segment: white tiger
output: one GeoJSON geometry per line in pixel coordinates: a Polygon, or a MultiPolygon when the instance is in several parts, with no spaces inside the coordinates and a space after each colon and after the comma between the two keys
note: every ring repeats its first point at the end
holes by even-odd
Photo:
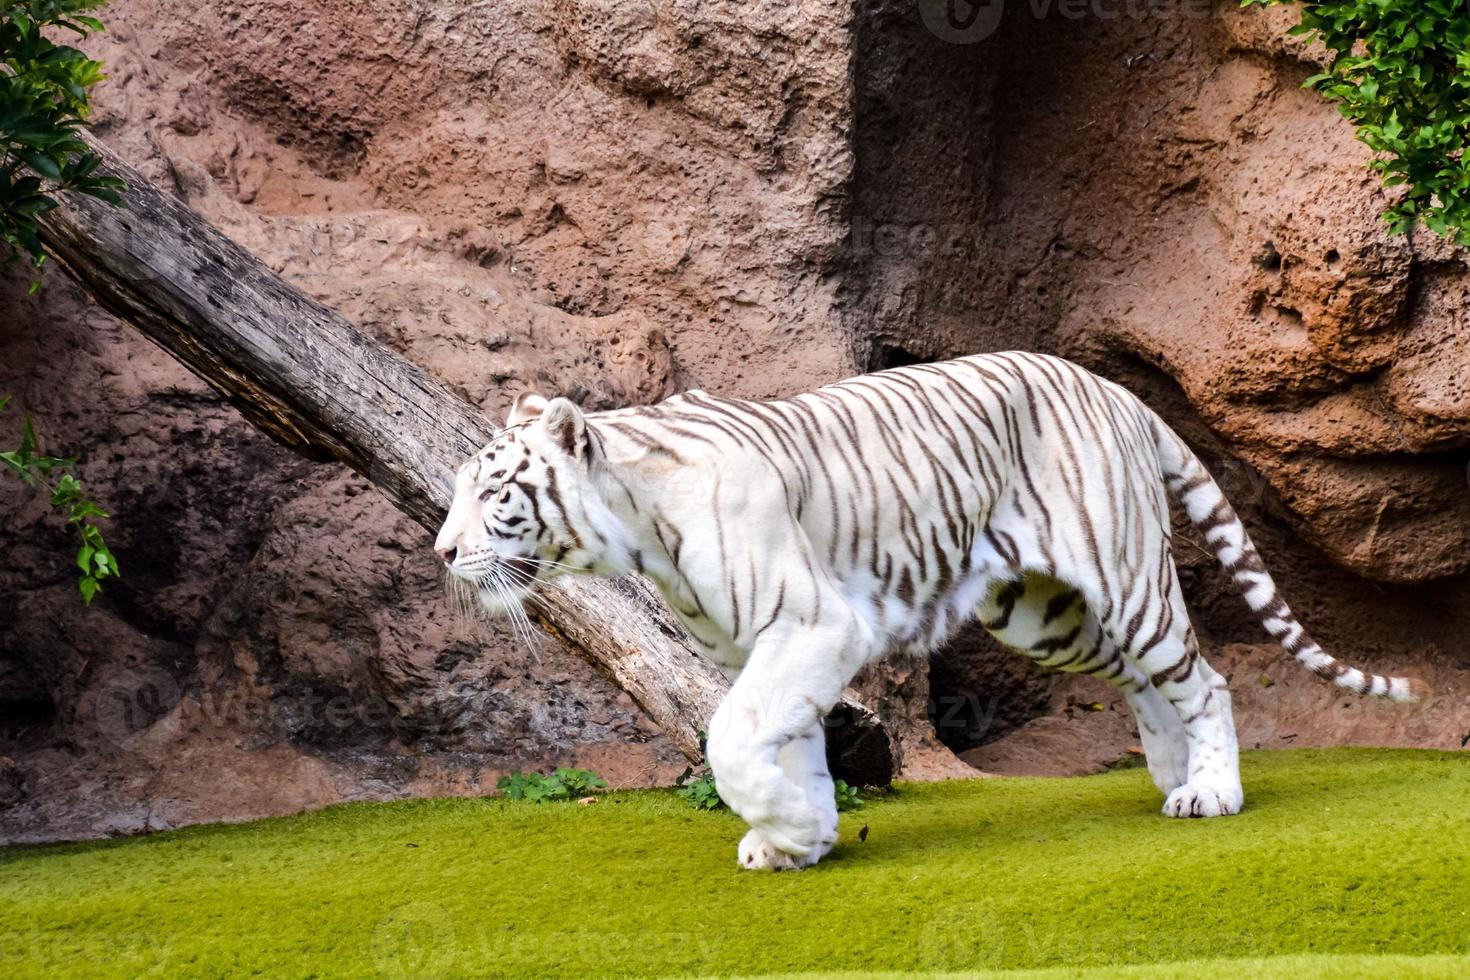
{"type": "Polygon", "coordinates": [[[1418,681],[1365,674],[1332,659],[1310,638],[1281,598],[1233,509],[1199,460],[1160,418],[1129,392],[1063,359],[1013,351],[863,375],[782,401],[735,401],[692,390],[654,406],[585,414],[567,399],[522,395],[499,436],[458,471],[452,508],[434,546],[451,572],[473,583],[492,612],[516,606],[536,583],[568,571],[613,575],[639,570],[655,583],[700,647],[735,681],[709,728],[708,754],[721,796],[751,827],[737,849],[743,868],[794,868],[815,864],[837,840],[837,816],[820,723],[861,665],[899,647],[928,652],[974,615],[1005,644],[1052,668],[1098,674],[1120,686],[1136,716],[1149,770],[1172,817],[1238,813],[1244,800],[1227,682],[1201,658],[1172,560],[1167,493],[1179,501],[1270,634],[1308,668],[1350,690],[1407,702],[1421,696],[1418,681]]]}

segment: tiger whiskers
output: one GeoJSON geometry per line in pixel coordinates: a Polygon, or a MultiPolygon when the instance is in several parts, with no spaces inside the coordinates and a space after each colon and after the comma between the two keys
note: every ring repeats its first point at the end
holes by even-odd
{"type": "Polygon", "coordinates": [[[486,568],[476,576],[475,583],[480,590],[491,592],[510,622],[513,634],[535,660],[539,658],[538,629],[532,624],[524,606],[524,601],[535,596],[525,583],[518,584],[512,577],[512,569],[505,564],[497,563],[486,568]]]}
{"type": "Polygon", "coordinates": [[[456,627],[480,626],[484,623],[483,609],[477,591],[472,583],[452,573],[445,573],[445,588],[454,614],[456,627]]]}
{"type": "Polygon", "coordinates": [[[544,603],[533,590],[538,581],[498,561],[485,567],[461,570],[461,575],[451,572],[446,575],[445,587],[457,625],[478,630],[495,625],[497,619],[485,605],[487,595],[502,610],[514,638],[531,656],[533,662],[539,662],[540,648],[540,631],[525,610],[524,603],[530,601],[544,609],[544,603]]]}
{"type": "Polygon", "coordinates": [[[548,582],[540,578],[542,570],[569,573],[587,573],[590,569],[539,557],[491,558],[485,556],[457,566],[458,573],[450,573],[447,578],[447,590],[461,622],[472,622],[482,626],[491,616],[491,610],[497,608],[504,615],[517,642],[525,648],[534,661],[539,661],[541,632],[526,609],[529,603],[539,612],[550,612],[547,603],[538,590],[548,582]]]}

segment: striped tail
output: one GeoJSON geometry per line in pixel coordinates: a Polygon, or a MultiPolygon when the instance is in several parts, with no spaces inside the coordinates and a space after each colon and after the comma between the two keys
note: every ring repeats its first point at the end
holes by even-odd
{"type": "Polygon", "coordinates": [[[1155,416],[1153,420],[1155,441],[1169,493],[1179,501],[1250,608],[1259,615],[1265,630],[1299,661],[1317,675],[1356,693],[1389,698],[1398,702],[1414,702],[1427,698],[1429,690],[1420,679],[1369,674],[1344,664],[1326,653],[1310,636],[1285,603],[1238,516],[1206,468],[1176,433],[1155,416]]]}

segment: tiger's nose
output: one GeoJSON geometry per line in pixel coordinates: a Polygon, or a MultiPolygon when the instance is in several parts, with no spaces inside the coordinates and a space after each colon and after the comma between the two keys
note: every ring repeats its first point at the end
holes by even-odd
{"type": "Polygon", "coordinates": [[[435,548],[436,552],[446,565],[452,565],[457,555],[457,548],[452,546],[445,548],[435,548]]]}

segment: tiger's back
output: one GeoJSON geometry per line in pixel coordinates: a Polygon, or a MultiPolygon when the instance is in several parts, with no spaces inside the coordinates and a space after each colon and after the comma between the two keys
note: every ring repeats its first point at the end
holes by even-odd
{"type": "MultiPolygon", "coordinates": [[[[992,582],[1027,571],[1081,578],[1100,572],[1098,556],[1117,555],[1119,572],[1147,560],[1144,551],[1168,547],[1168,511],[1152,431],[1152,413],[1128,392],[1062,359],[1029,354],[992,354],[859,376],[784,400],[757,402],[722,399],[698,391],[675,396],[659,406],[592,417],[596,430],[608,425],[610,439],[655,440],[685,466],[706,467],[729,475],[702,483],[710,496],[689,510],[693,521],[709,502],[717,525],[735,497],[780,495],[766,506],[789,513],[809,545],[811,560],[840,584],[842,593],[885,644],[930,649],[971,616],[992,582]]],[[[762,582],[746,580],[745,615],[730,618],[729,628],[738,641],[756,629],[762,582]]],[[[742,592],[738,562],[724,560],[726,592],[742,592]]],[[[714,547],[733,554],[740,546],[715,534],[714,547]]],[[[1118,587],[1101,574],[1097,599],[1118,587]]]]}

